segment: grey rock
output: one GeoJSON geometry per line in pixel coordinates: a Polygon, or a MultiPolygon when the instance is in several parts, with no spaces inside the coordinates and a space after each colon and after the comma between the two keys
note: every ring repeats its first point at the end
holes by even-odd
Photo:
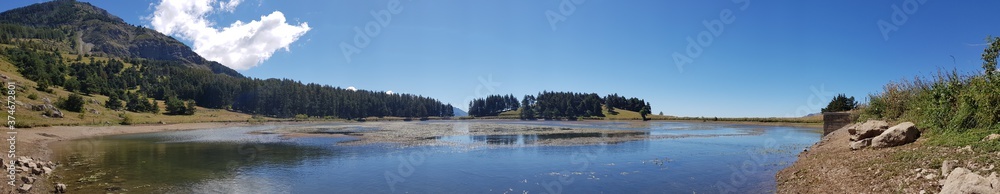
{"type": "Polygon", "coordinates": [[[61,183],[57,183],[55,187],[55,192],[58,193],[65,193],[66,191],[67,185],[61,183]]]}
{"type": "Polygon", "coordinates": [[[872,138],[867,138],[860,140],[851,142],[850,145],[850,149],[853,150],[859,150],[870,146],[872,142],[872,138]]]}
{"type": "Polygon", "coordinates": [[[889,124],[884,121],[874,120],[870,120],[864,123],[852,125],[852,126],[848,128],[848,133],[849,131],[851,141],[855,141],[863,139],[870,138],[877,136],[882,133],[889,128],[889,124]]]}
{"type": "Polygon", "coordinates": [[[920,132],[915,126],[912,122],[905,122],[898,125],[891,127],[890,128],[874,138],[873,137],[872,143],[872,147],[878,148],[882,148],[891,147],[902,145],[914,142],[918,138],[920,137],[920,132]]]}
{"type": "Polygon", "coordinates": [[[42,167],[41,170],[44,174],[52,174],[53,170],[52,168],[48,167],[42,167]]]}
{"type": "Polygon", "coordinates": [[[32,186],[31,184],[22,184],[22,186],[17,189],[20,192],[25,193],[31,190],[32,186]]]}
{"type": "Polygon", "coordinates": [[[950,172],[954,169],[956,164],[960,161],[956,160],[947,160],[942,163],[941,171],[942,169],[942,176],[948,176],[950,172]]]}
{"type": "Polygon", "coordinates": [[[37,179],[33,177],[23,176],[22,175],[21,180],[22,180],[24,184],[33,184],[36,180],[37,179]]]}
{"type": "Polygon", "coordinates": [[[941,192],[943,194],[955,194],[978,193],[982,194],[997,193],[998,191],[994,189],[988,179],[964,168],[959,167],[952,171],[948,176],[943,185],[941,192]]]}
{"type": "Polygon", "coordinates": [[[31,174],[37,175],[41,175],[45,172],[40,168],[31,168],[31,174]]]}

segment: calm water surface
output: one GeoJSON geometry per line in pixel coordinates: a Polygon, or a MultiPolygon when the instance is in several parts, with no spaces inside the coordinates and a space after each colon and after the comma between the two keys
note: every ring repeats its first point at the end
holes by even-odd
{"type": "MultiPolygon", "coordinates": [[[[358,146],[335,145],[352,138],[281,138],[276,135],[254,135],[247,132],[273,129],[280,126],[256,126],[112,136],[63,142],[55,146],[64,165],[61,180],[78,192],[181,193],[693,193],[715,193],[731,191],[741,193],[773,193],[775,188],[775,173],[795,161],[797,154],[819,139],[820,134],[813,128],[782,127],[672,122],[560,122],[540,121],[527,124],[556,127],[580,127],[641,130],[653,137],[648,139],[614,144],[567,146],[535,146],[536,141],[549,138],[574,138],[566,135],[463,135],[438,137],[436,141],[449,142],[450,146],[416,146],[406,147],[393,144],[378,144],[358,146]]],[[[467,130],[468,123],[456,121],[427,121],[451,123],[457,131],[467,130]]],[[[601,134],[581,134],[582,138],[601,134]]]]}

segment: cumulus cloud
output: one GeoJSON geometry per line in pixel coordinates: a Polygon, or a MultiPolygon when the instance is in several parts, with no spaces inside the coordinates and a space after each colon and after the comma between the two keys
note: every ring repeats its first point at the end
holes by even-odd
{"type": "Polygon", "coordinates": [[[271,57],[274,52],[280,49],[289,51],[289,45],[294,42],[311,29],[306,22],[294,25],[288,23],[283,13],[279,11],[275,11],[267,15],[262,15],[260,19],[247,22],[237,21],[225,27],[217,28],[214,23],[206,18],[211,14],[220,12],[233,12],[242,0],[221,1],[217,0],[161,0],[155,7],[155,11],[147,18],[154,29],[162,33],[174,36],[192,42],[194,51],[209,60],[216,61],[233,69],[244,70],[254,67],[271,57]]]}
{"type": "Polygon", "coordinates": [[[234,12],[236,7],[240,4],[242,0],[231,0],[227,2],[219,2],[219,3],[221,10],[228,12],[234,12]]]}
{"type": "Polygon", "coordinates": [[[393,91],[389,90],[390,91],[386,91],[385,93],[391,95],[393,94],[393,91]]]}
{"type": "Polygon", "coordinates": [[[345,89],[352,91],[357,91],[357,90],[354,86],[350,86],[345,89]]]}

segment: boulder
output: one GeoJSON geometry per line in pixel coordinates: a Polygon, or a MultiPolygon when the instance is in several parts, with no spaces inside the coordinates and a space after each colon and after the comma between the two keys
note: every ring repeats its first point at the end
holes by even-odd
{"type": "Polygon", "coordinates": [[[38,166],[38,164],[34,162],[28,162],[27,165],[29,168],[37,168],[38,166]]]}
{"type": "Polygon", "coordinates": [[[942,176],[948,176],[950,172],[954,169],[956,164],[960,161],[956,160],[947,160],[942,163],[941,171],[942,169],[942,176]]]}
{"type": "Polygon", "coordinates": [[[22,186],[17,189],[20,192],[25,193],[31,190],[32,186],[31,184],[22,184],[22,186]]]}
{"type": "Polygon", "coordinates": [[[847,129],[850,135],[850,140],[855,141],[875,137],[882,133],[889,128],[889,124],[884,121],[874,120],[870,120],[864,123],[853,125],[847,129]]]}
{"type": "Polygon", "coordinates": [[[47,107],[43,104],[39,105],[35,105],[31,106],[31,110],[34,111],[42,111],[46,110],[47,107]]]}
{"type": "Polygon", "coordinates": [[[868,138],[864,139],[856,141],[852,141],[850,144],[850,149],[853,150],[859,150],[864,148],[870,146],[872,142],[872,138],[868,138]]]}
{"type": "Polygon", "coordinates": [[[63,118],[64,116],[64,114],[58,109],[51,109],[47,111],[46,110],[45,116],[48,116],[54,118],[63,118]]]}
{"type": "Polygon", "coordinates": [[[18,158],[16,162],[17,162],[17,164],[24,166],[28,165],[26,164],[33,161],[32,159],[27,157],[22,156],[18,158]]]}
{"type": "Polygon", "coordinates": [[[53,171],[54,170],[48,167],[42,167],[41,170],[44,174],[52,174],[53,171]]]}
{"type": "Polygon", "coordinates": [[[952,171],[948,176],[943,185],[941,192],[943,194],[955,194],[978,193],[997,193],[997,190],[993,188],[989,180],[967,169],[959,167],[952,171]]]}
{"type": "Polygon", "coordinates": [[[37,175],[41,175],[45,172],[40,168],[31,168],[31,174],[37,175]]]}
{"type": "Polygon", "coordinates": [[[24,184],[33,184],[36,180],[37,179],[33,177],[23,176],[22,175],[21,180],[22,180],[24,184]]]}
{"type": "Polygon", "coordinates": [[[55,192],[58,193],[65,193],[66,191],[67,185],[61,183],[57,183],[55,187],[55,192]]]}
{"type": "Polygon", "coordinates": [[[982,140],[983,141],[991,141],[1000,140],[1000,134],[992,134],[990,135],[989,135],[982,140]]]}
{"type": "Polygon", "coordinates": [[[891,127],[885,131],[881,134],[873,138],[872,143],[872,147],[878,148],[882,148],[891,147],[902,145],[916,141],[916,139],[920,137],[920,132],[915,126],[912,122],[905,122],[898,125],[891,127]]]}

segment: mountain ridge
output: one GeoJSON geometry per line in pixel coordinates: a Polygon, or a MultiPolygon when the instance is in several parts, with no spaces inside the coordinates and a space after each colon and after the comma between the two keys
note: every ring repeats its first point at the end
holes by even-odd
{"type": "MultiPolygon", "coordinates": [[[[236,77],[245,77],[238,72],[217,62],[208,60],[194,52],[190,47],[172,37],[142,26],[129,24],[119,17],[113,15],[105,10],[85,2],[78,2],[74,0],[56,0],[50,2],[38,3],[5,11],[0,14],[0,23],[9,28],[17,29],[32,28],[46,30],[61,34],[66,37],[46,37],[58,43],[67,44],[62,48],[68,48],[72,53],[99,56],[123,58],[139,58],[168,61],[176,61],[195,68],[208,69],[215,73],[224,74],[236,77]]],[[[20,36],[16,34],[9,37],[3,37],[6,42],[11,38],[39,38],[33,37],[20,36]]]]}

